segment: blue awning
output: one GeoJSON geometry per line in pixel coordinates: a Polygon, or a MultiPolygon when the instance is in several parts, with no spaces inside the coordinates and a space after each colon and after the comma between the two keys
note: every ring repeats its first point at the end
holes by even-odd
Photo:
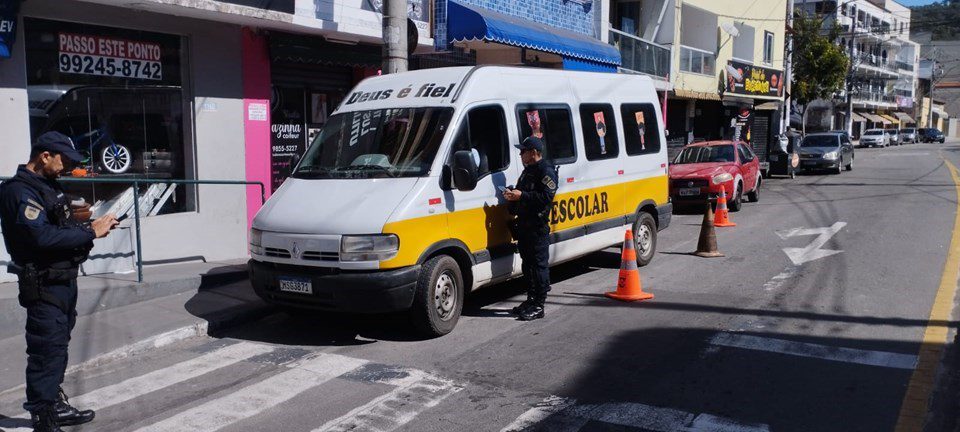
{"type": "Polygon", "coordinates": [[[554,28],[546,25],[499,13],[491,10],[470,5],[466,5],[450,0],[448,4],[447,13],[448,32],[451,42],[473,41],[482,40],[558,54],[567,57],[618,66],[622,63],[619,50],[615,47],[593,38],[570,31],[554,28]]]}

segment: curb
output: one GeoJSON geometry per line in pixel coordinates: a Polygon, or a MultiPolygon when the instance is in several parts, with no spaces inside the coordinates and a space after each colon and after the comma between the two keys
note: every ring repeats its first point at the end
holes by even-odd
{"type": "MultiPolygon", "coordinates": [[[[115,349],[95,356],[78,364],[68,366],[65,373],[72,374],[89,370],[105,364],[147,353],[192,338],[205,336],[272,315],[275,311],[269,304],[253,307],[242,307],[234,309],[244,309],[237,311],[224,311],[218,314],[220,316],[207,319],[198,319],[192,323],[115,349]]],[[[20,385],[0,392],[0,396],[25,390],[25,384],[20,385]]]]}

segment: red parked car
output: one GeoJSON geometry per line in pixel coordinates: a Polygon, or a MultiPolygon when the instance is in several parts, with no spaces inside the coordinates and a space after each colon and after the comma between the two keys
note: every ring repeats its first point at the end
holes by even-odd
{"type": "Polygon", "coordinates": [[[687,145],[669,166],[670,188],[670,195],[675,205],[702,203],[712,194],[717,196],[724,187],[728,198],[728,206],[731,211],[739,211],[744,194],[751,203],[759,200],[759,191],[762,182],[758,159],[747,144],[728,141],[713,141],[687,145]]]}

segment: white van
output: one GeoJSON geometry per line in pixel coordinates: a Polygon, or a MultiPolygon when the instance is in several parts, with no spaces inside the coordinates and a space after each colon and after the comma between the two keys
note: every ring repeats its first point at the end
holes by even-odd
{"type": "Polygon", "coordinates": [[[523,168],[514,145],[533,133],[544,138],[546,158],[558,166],[560,183],[551,214],[550,264],[563,262],[621,243],[627,227],[635,232],[639,265],[648,264],[655,254],[657,232],[669,226],[673,208],[668,199],[667,151],[658,100],[651,78],[636,75],[493,66],[477,66],[423,70],[368,78],[351,91],[313,142],[292,175],[256,215],[250,237],[250,277],[256,291],[266,302],[284,307],[368,313],[409,310],[418,329],[434,336],[448,333],[457,325],[466,292],[522,275],[521,261],[507,227],[509,213],[499,188],[515,184],[523,168]]]}

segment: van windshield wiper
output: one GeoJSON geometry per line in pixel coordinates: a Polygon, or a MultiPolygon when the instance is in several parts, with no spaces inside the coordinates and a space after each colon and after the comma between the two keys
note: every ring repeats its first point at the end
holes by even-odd
{"type": "Polygon", "coordinates": [[[318,166],[305,166],[297,170],[293,175],[294,177],[305,178],[316,178],[330,173],[331,169],[326,167],[318,166]]]}
{"type": "Polygon", "coordinates": [[[353,170],[357,171],[376,170],[381,170],[390,177],[394,177],[395,173],[389,168],[381,165],[367,164],[359,164],[357,165],[351,165],[337,168],[336,171],[348,171],[353,170]]]}

